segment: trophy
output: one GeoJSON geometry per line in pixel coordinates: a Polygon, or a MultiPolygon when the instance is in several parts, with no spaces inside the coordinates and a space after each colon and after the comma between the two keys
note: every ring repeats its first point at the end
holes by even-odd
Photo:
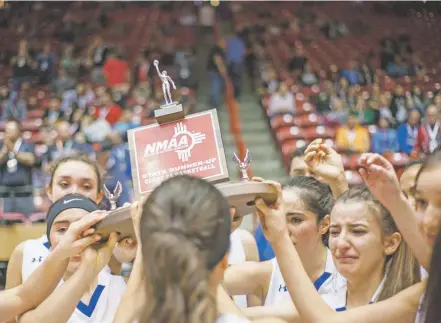
{"type": "Polygon", "coordinates": [[[116,209],[118,199],[122,192],[122,186],[120,182],[118,181],[115,187],[113,194],[109,191],[106,185],[104,185],[104,193],[107,199],[109,200],[111,208],[109,209],[114,210],[116,209]]]}
{"type": "Polygon", "coordinates": [[[241,182],[220,184],[216,186],[228,200],[230,207],[235,207],[237,214],[245,215],[253,213],[256,198],[260,197],[264,199],[266,203],[271,204],[277,202],[278,194],[276,187],[267,183],[250,181],[248,175],[247,170],[252,161],[251,154],[248,149],[242,162],[235,152],[233,158],[241,173],[241,182]]]}
{"type": "Polygon", "coordinates": [[[175,120],[184,118],[185,114],[182,105],[177,102],[173,101],[171,94],[170,83],[175,90],[176,88],[175,84],[171,78],[164,69],[162,72],[159,69],[159,64],[158,60],[154,60],[153,64],[162,83],[162,89],[165,101],[165,105],[163,105],[158,109],[153,112],[157,121],[160,124],[171,122],[175,120]]]}
{"type": "Polygon", "coordinates": [[[106,218],[95,226],[96,232],[101,235],[102,238],[98,245],[106,241],[111,232],[117,232],[119,235],[119,239],[129,238],[136,239],[133,229],[132,221],[131,216],[131,206],[122,207],[117,209],[117,202],[122,192],[122,184],[118,181],[114,189],[113,193],[110,192],[106,185],[104,185],[104,191],[105,197],[109,200],[110,204],[110,208],[111,212],[106,216],[106,218]]]}

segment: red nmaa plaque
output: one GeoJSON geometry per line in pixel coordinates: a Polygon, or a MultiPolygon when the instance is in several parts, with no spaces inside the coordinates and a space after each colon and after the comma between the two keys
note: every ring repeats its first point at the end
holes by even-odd
{"type": "Polygon", "coordinates": [[[211,182],[221,182],[229,178],[216,110],[210,110],[205,112],[189,115],[180,120],[164,124],[155,124],[130,130],[128,134],[132,167],[132,177],[135,190],[135,195],[137,199],[142,195],[151,191],[163,181],[174,176],[184,174],[203,178],[211,182]]]}

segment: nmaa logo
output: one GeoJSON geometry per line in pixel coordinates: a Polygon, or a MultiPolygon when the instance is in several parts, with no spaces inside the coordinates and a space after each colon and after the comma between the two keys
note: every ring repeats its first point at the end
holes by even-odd
{"type": "Polygon", "coordinates": [[[170,140],[166,140],[155,142],[151,144],[147,144],[144,154],[144,157],[147,157],[173,151],[177,153],[179,159],[183,162],[187,162],[191,156],[191,152],[195,145],[200,144],[205,140],[206,136],[205,134],[198,132],[193,132],[188,131],[186,125],[180,122],[175,126],[174,130],[174,134],[170,140]]]}

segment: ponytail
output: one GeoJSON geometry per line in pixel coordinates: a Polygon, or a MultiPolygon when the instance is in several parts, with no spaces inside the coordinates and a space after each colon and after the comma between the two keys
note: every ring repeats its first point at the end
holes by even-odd
{"type": "Polygon", "coordinates": [[[165,181],[151,193],[142,208],[142,214],[140,222],[140,233],[142,253],[145,265],[146,287],[148,298],[148,304],[142,316],[143,322],[156,323],[201,323],[214,322],[217,316],[216,293],[217,284],[223,267],[219,265],[226,256],[230,241],[231,218],[228,203],[221,193],[212,185],[198,178],[186,176],[177,176],[165,181]],[[212,274],[215,269],[216,274],[212,274]]]}
{"type": "Polygon", "coordinates": [[[149,306],[145,322],[156,323],[197,323],[214,322],[217,314],[216,302],[214,296],[210,294],[208,281],[209,277],[209,272],[206,268],[200,252],[195,245],[182,234],[173,232],[154,232],[143,244],[146,249],[148,259],[145,263],[149,284],[147,291],[149,306]]]}
{"type": "Polygon", "coordinates": [[[382,289],[376,301],[383,301],[395,295],[408,287],[413,285],[421,280],[420,267],[416,259],[413,255],[407,243],[403,239],[396,251],[386,260],[384,284],[382,289]]]}

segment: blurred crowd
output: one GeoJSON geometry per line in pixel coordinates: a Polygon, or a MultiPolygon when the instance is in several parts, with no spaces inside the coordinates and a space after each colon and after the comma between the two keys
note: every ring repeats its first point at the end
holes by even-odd
{"type": "Polygon", "coordinates": [[[81,151],[96,159],[106,173],[106,184],[111,192],[119,180],[123,186],[123,192],[117,205],[130,201],[132,193],[130,160],[128,149],[127,130],[154,122],[153,111],[165,103],[157,71],[152,64],[153,60],[160,60],[159,69],[167,71],[174,81],[178,89],[172,93],[173,99],[182,103],[187,111],[191,111],[195,106],[194,91],[196,86],[195,73],[195,43],[187,42],[183,44],[176,41],[177,29],[190,25],[190,35],[197,32],[192,29],[198,23],[188,18],[196,17],[190,6],[176,4],[170,7],[146,3],[136,4],[114,3],[97,4],[83,2],[52,5],[42,2],[29,2],[22,4],[9,3],[2,12],[3,16],[2,31],[14,31],[17,37],[14,49],[2,47],[1,56],[4,71],[10,70],[10,77],[0,84],[1,141],[0,146],[0,195],[3,199],[3,212],[16,212],[29,216],[46,208],[43,189],[47,181],[47,173],[53,160],[61,156],[81,151]],[[105,39],[106,33],[122,27],[118,25],[118,14],[128,10],[144,10],[149,13],[156,12],[159,18],[164,14],[171,13],[180,17],[181,24],[175,24],[174,16],[162,20],[154,30],[150,30],[149,41],[146,46],[128,47],[117,41],[105,39]],[[74,10],[85,12],[98,12],[98,21],[88,21],[86,16],[82,18],[74,15],[74,10]],[[54,23],[57,27],[47,35],[36,27],[54,23]],[[41,13],[37,26],[30,17],[36,12],[41,13]],[[34,195],[42,197],[35,200],[34,195]]]}

